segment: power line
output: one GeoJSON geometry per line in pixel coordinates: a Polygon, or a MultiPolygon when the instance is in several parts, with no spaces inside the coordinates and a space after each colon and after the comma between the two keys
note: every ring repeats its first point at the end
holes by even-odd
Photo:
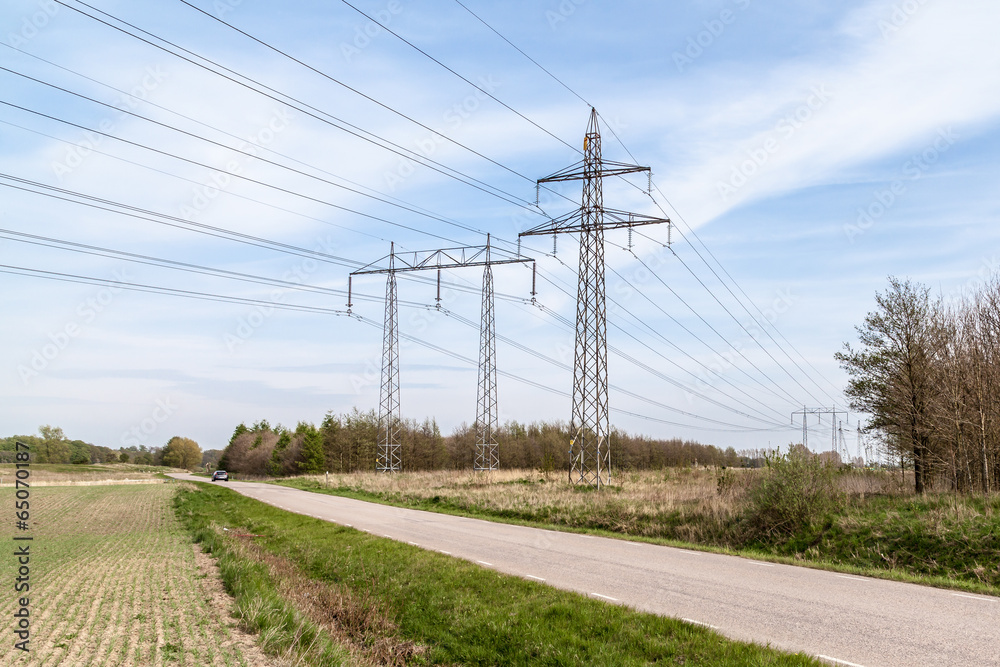
{"type": "MultiPolygon", "coordinates": [[[[77,71],[0,41],[0,45],[18,52],[26,56],[118,93],[139,103],[151,106],[188,121],[242,142],[244,138],[220,128],[156,103],[149,99],[137,97],[131,93],[106,83],[77,71]]],[[[405,205],[439,219],[444,217],[412,203],[331,172],[315,165],[312,165],[264,145],[256,144],[259,149],[345,182],[357,188],[373,193],[382,197],[405,205]]],[[[43,134],[45,136],[61,141],[60,139],[43,134]]],[[[487,233],[480,230],[473,230],[483,234],[487,233]]],[[[26,128],[20,128],[29,131],[33,131],[26,128]]],[[[121,111],[120,107],[115,107],[121,111]]]]}
{"type": "MultiPolygon", "coordinates": [[[[198,274],[232,279],[251,283],[282,287],[288,289],[344,296],[344,291],[281,280],[183,262],[58,239],[0,228],[0,235],[12,240],[81,253],[112,258],[124,259],[128,261],[198,274]]],[[[611,388],[622,394],[686,416],[725,426],[737,426],[729,423],[701,416],[666,405],[612,384],[611,388]]],[[[570,369],[567,365],[538,352],[501,334],[498,339],[510,346],[563,369],[570,369]]],[[[438,309],[445,315],[468,326],[475,327],[475,323],[446,309],[438,309]]],[[[619,351],[623,357],[682,388],[678,383],[619,351]]],[[[373,302],[380,302],[382,298],[372,295],[360,295],[355,292],[354,296],[373,302]]],[[[415,302],[399,301],[402,305],[420,308],[427,305],[415,302]]],[[[743,416],[751,417],[719,403],[715,403],[743,416]]]]}
{"type": "MultiPolygon", "coordinates": [[[[738,427],[737,425],[702,416],[667,405],[661,402],[625,389],[610,382],[609,387],[624,395],[650,404],[662,409],[678,413],[688,417],[726,426],[738,427]]],[[[497,334],[496,338],[504,343],[536,358],[566,371],[572,371],[572,366],[557,360],[501,334],[497,334]]],[[[476,323],[464,317],[445,309],[440,309],[443,314],[472,328],[479,328],[476,323]]],[[[623,358],[628,359],[640,367],[644,366],[641,362],[623,354],[623,358]]],[[[720,406],[752,419],[756,419],[749,415],[736,411],[732,408],[719,404],[720,406]]],[[[767,423],[771,426],[784,426],[772,421],[767,423]]],[[[661,378],[667,380],[666,376],[659,374],[661,378]]],[[[692,392],[700,397],[708,399],[702,395],[692,392]]],[[[644,367],[654,372],[649,366],[644,367]]]]}
{"type": "Polygon", "coordinates": [[[347,315],[347,312],[334,309],[296,304],[277,303],[255,299],[188,290],[94,277],[10,265],[0,264],[0,272],[17,275],[50,279],[65,282],[114,287],[134,291],[175,296],[243,305],[261,305],[295,311],[340,315],[347,315]]]}
{"type": "MultiPolygon", "coordinates": [[[[745,428],[725,429],[698,426],[671,421],[613,407],[612,411],[618,413],[667,425],[701,431],[722,432],[771,431],[777,429],[749,429],[745,428]]],[[[401,332],[400,337],[426,348],[474,366],[479,362],[449,349],[401,332]]],[[[569,393],[517,375],[504,370],[498,369],[497,374],[551,393],[567,398],[572,397],[569,393]]],[[[374,328],[382,329],[382,324],[353,313],[352,317],[374,328]]],[[[782,430],[789,430],[785,426],[782,430]]]]}
{"type": "Polygon", "coordinates": [[[230,76],[142,37],[60,0],[53,0],[58,4],[122,33],[254,92],[277,102],[362,140],[428,167],[444,175],[512,204],[534,211],[530,202],[486,183],[467,174],[388,140],[284,93],[169,41],[79,0],[80,4],[188,54],[234,75],[230,76]],[[243,78],[261,88],[239,80],[233,76],[243,78]]]}
{"type": "MultiPolygon", "coordinates": [[[[701,315],[667,283],[640,258],[633,253],[633,255],[650,273],[655,278],[707,327],[749,364],[780,391],[795,405],[796,399],[779,384],[760,368],[701,315]]],[[[767,391],[777,396],[774,391],[742,370],[738,369],[753,381],[767,391]]]]}
{"type": "MultiPolygon", "coordinates": [[[[221,269],[107,248],[0,228],[0,236],[16,241],[80,253],[117,259],[196,274],[226,278],[249,283],[280,287],[288,289],[341,296],[347,295],[345,291],[221,269]]],[[[675,408],[612,384],[611,388],[624,395],[682,415],[715,424],[739,428],[737,425],[705,417],[675,408]]],[[[565,370],[570,370],[569,366],[500,334],[497,339],[512,347],[565,370]]],[[[470,320],[447,309],[438,309],[446,316],[468,326],[475,328],[476,324],[470,320]]],[[[382,302],[382,297],[360,294],[354,292],[351,297],[373,302],[382,302]]],[[[424,309],[427,305],[416,302],[398,301],[400,305],[424,309]]],[[[649,367],[624,355],[633,362],[652,371],[649,367]]],[[[173,288],[155,288],[169,291],[173,288]]],[[[153,289],[152,285],[141,287],[153,289]]],[[[743,416],[751,416],[735,411],[743,416]]],[[[84,278],[80,276],[71,276],[75,278],[84,278]]],[[[665,375],[662,379],[669,380],[665,375]]]]}
{"type": "MultiPolygon", "coordinates": [[[[171,227],[279,252],[325,262],[350,268],[357,268],[362,266],[361,262],[354,260],[304,248],[285,243],[188,220],[125,204],[39,183],[0,173],[0,179],[5,179],[49,191],[41,192],[17,185],[0,181],[0,185],[29,193],[171,227]],[[78,197],[84,201],[79,201],[71,197],[78,197]]],[[[498,292],[496,297],[508,301],[523,303],[526,299],[498,292]]],[[[463,292],[478,293],[478,289],[450,283],[449,287],[463,292]]],[[[433,284],[432,280],[414,276],[406,279],[427,284],[433,284]]]]}
{"type": "MultiPolygon", "coordinates": [[[[677,215],[678,219],[685,224],[691,234],[705,250],[724,274],[728,277],[730,281],[744,297],[748,301],[766,322],[767,318],[757,305],[746,293],[740,285],[731,275],[697,234],[693,227],[686,222],[673,205],[666,197],[655,183],[653,183],[654,188],[673,210],[677,215]]],[[[767,322],[770,326],[778,335],[807,365],[837,393],[840,394],[842,390],[837,388],[817,369],[809,361],[781,332],[773,323],[767,322]]],[[[693,244],[689,244],[702,261],[715,273],[714,270],[695,248],[693,244]]],[[[818,385],[814,379],[803,371],[804,374],[825,393],[827,397],[833,400],[833,396],[828,393],[818,385]]],[[[767,329],[761,325],[754,317],[754,320],[766,334],[767,329]]],[[[721,278],[715,274],[721,283],[732,293],[721,278]]],[[[733,295],[734,299],[744,307],[736,295],[733,295]]],[[[683,238],[683,232],[680,232],[683,238]]]]}
{"type": "Polygon", "coordinates": [[[488,91],[470,80],[394,31],[379,21],[358,8],[346,0],[340,0],[344,4],[382,28],[392,35],[468,84],[472,86],[524,120],[577,153],[581,152],[577,147],[565,141],[523,114],[507,104],[488,91]]]}
{"type": "MultiPolygon", "coordinates": [[[[632,360],[634,364],[635,362],[636,364],[636,360],[632,360]]],[[[620,389],[618,390],[623,392],[626,390],[622,390],[620,389]]],[[[697,393],[696,391],[695,393],[697,393]]],[[[664,377],[665,377],[665,376],[664,375],[664,377]]],[[[689,389],[689,391],[690,391],[690,390],[689,389]]],[[[706,398],[707,398],[707,397],[706,396],[706,398]]]]}
{"type": "MultiPolygon", "coordinates": [[[[388,239],[350,227],[312,216],[251,197],[230,191],[219,191],[224,194],[303,218],[388,243],[388,239]]],[[[196,185],[203,186],[203,182],[192,179],[115,155],[95,148],[87,148],[90,152],[108,157],[115,160],[196,185]]],[[[0,120],[0,124],[6,125],[62,143],[73,146],[82,147],[81,145],[40,131],[7,121],[0,120]]],[[[40,183],[34,183],[39,187],[50,187],[40,183]]],[[[0,177],[14,178],[15,177],[0,174],[0,177]]]]}
{"type": "Polygon", "coordinates": [[[533,179],[513,169],[426,125],[406,114],[345,83],[325,72],[319,69],[226,21],[219,17],[213,15],[185,0],[178,0],[182,3],[207,17],[224,25],[269,49],[323,77],[328,80],[350,91],[404,119],[436,135],[457,146],[462,148],[487,161],[533,184],[533,179]]]}
{"type": "MultiPolygon", "coordinates": [[[[181,289],[60,272],[56,272],[11,265],[0,264],[0,273],[72,283],[113,287],[126,290],[200,300],[243,305],[263,306],[280,310],[350,317],[375,327],[382,326],[356,314],[352,315],[344,311],[335,309],[277,302],[181,289]]],[[[470,364],[475,364],[473,360],[408,334],[400,335],[414,343],[470,364]]],[[[625,410],[615,410],[623,414],[675,426],[696,430],[717,431],[721,429],[702,427],[669,421],[625,410]]],[[[567,392],[561,392],[545,385],[499,369],[499,374],[537,388],[568,397],[567,392]]],[[[748,429],[737,428],[732,430],[744,431],[748,429]]]]}
{"type": "MultiPolygon", "coordinates": [[[[458,241],[422,230],[378,216],[366,213],[322,199],[236,173],[230,173],[231,177],[239,179],[294,196],[366,218],[412,231],[426,234],[450,242],[458,243],[458,241]]],[[[136,142],[48,114],[2,100],[0,104],[14,108],[51,120],[116,140],[120,142],[191,164],[212,170],[219,170],[208,164],[136,142]]]]}
{"type": "MultiPolygon", "coordinates": [[[[233,151],[250,158],[269,164],[341,189],[349,191],[385,204],[469,231],[483,233],[479,230],[411,207],[397,202],[337,183],[332,181],[260,156],[253,152],[231,147],[219,142],[182,129],[115,106],[73,91],[9,69],[0,65],[0,71],[5,71],[43,85],[108,108],[115,109],[120,112],[193,138],[225,149],[233,151]]],[[[231,175],[239,177],[237,173],[231,175]]]]}
{"type": "MultiPolygon", "coordinates": [[[[682,350],[675,344],[665,338],[662,333],[657,331],[641,318],[613,298],[608,299],[618,309],[627,314],[639,323],[643,328],[647,329],[673,347],[679,352],[696,363],[704,367],[702,363],[690,354],[682,350]]],[[[654,349],[631,334],[623,327],[613,321],[609,321],[610,326],[627,336],[631,338],[654,354],[683,371],[695,377],[693,373],[683,368],[657,350],[654,349]]],[[[738,391],[742,393],[766,408],[780,415],[782,414],[768,406],[758,399],[746,393],[746,391],[737,386],[730,381],[714,371],[705,367],[705,369],[717,376],[738,391]]],[[[572,294],[564,287],[556,283],[554,279],[547,276],[544,272],[540,272],[541,278],[547,282],[570,298],[572,298],[572,294]]],[[[575,325],[568,319],[552,311],[544,309],[549,315],[558,319],[567,328],[573,329],[575,325]]],[[[641,363],[625,354],[615,346],[609,345],[608,350],[620,356],[633,363],[641,363]]],[[[697,395],[714,404],[719,404],[712,399],[679,384],[677,386],[694,395],[697,395]]],[[[718,389],[715,389],[731,400],[749,409],[754,410],[750,406],[718,389]]],[[[678,322],[680,326],[704,343],[709,349],[718,354],[713,348],[705,343],[702,339],[678,322]]],[[[648,296],[644,294],[637,287],[632,287],[645,298],[656,305],[648,296]]],[[[560,258],[554,257],[562,265],[572,272],[572,267],[568,267],[560,258]]],[[[764,389],[777,396],[774,392],[765,386],[761,385],[764,389]]],[[[754,380],[752,376],[746,375],[749,379],[754,380]]],[[[615,270],[615,274],[621,276],[615,270]]],[[[626,284],[632,285],[626,280],[626,284]]],[[[725,406],[728,410],[732,408],[725,406]]],[[[757,412],[763,416],[763,413],[757,412]]]]}
{"type": "Polygon", "coordinates": [[[680,263],[713,298],[739,327],[743,330],[772,361],[780,368],[808,395],[815,400],[817,400],[813,394],[779,362],[774,357],[733,314],[698,276],[693,271],[681,258],[674,253],[680,263]]]}
{"type": "MultiPolygon", "coordinates": [[[[650,183],[660,195],[674,211],[677,218],[687,226],[691,233],[729,279],[765,320],[764,314],[704,243],[691,226],[687,224],[676,208],[650,178],[650,183]]],[[[552,78],[573,95],[589,106],[593,106],[586,101],[583,97],[551,72],[513,43],[483,19],[470,10],[459,0],[454,0],[499,37],[552,78]]],[[[755,318],[704,258],[692,244],[692,248],[738,303],[796,367],[831,399],[833,398],[807,373],[792,359],[780,344],[771,337],[766,328],[755,318]]],[[[835,387],[815,368],[773,324],[769,323],[782,340],[818,375],[840,394],[840,390],[835,387]]],[[[613,125],[601,116],[605,120],[605,124],[633,162],[638,161],[614,130],[613,125]]],[[[657,206],[663,215],[668,215],[650,194],[650,198],[657,206]]]]}
{"type": "MultiPolygon", "coordinates": [[[[124,260],[130,262],[170,269],[194,274],[211,276],[294,290],[338,296],[347,296],[347,291],[311,285],[303,282],[296,282],[233,271],[113,249],[0,228],[0,237],[19,242],[95,256],[124,260]]],[[[369,302],[381,302],[381,296],[354,293],[352,296],[369,302]]],[[[417,306],[425,305],[417,302],[399,302],[406,305],[417,306]]]]}
{"type": "MultiPolygon", "coordinates": [[[[727,378],[705,364],[692,355],[683,350],[646,322],[623,307],[613,301],[617,306],[630,315],[656,336],[685,356],[693,361],[704,370],[718,378],[749,398],[777,414],[781,414],[741,388],[733,383],[727,378]]],[[[612,268],[612,272],[627,285],[631,287],[654,307],[680,328],[692,336],[720,358],[725,358],[722,354],[716,350],[699,336],[670,314],[651,298],[634,286],[616,270],[612,268]]],[[[720,391],[725,396],[747,407],[744,403],[720,391]]],[[[691,371],[687,372],[698,379],[691,371]]]]}
{"type": "Polygon", "coordinates": [[[454,1],[495,34],[525,57],[568,91],[589,107],[594,107],[590,103],[551,72],[517,46],[459,0],[454,1]]]}
{"type": "MultiPolygon", "coordinates": [[[[27,77],[27,78],[31,78],[32,80],[36,80],[37,82],[37,80],[31,77],[27,77]]],[[[144,118],[145,117],[139,116],[140,118],[144,118]]],[[[11,72],[16,74],[18,73],[15,72],[11,72]]],[[[5,68],[0,68],[1,69],[7,69],[5,68]]],[[[59,90],[65,90],[63,89],[59,88],[61,89],[59,90]]],[[[216,142],[211,142],[214,143],[218,143],[216,142]]],[[[87,98],[85,99],[89,99],[91,98],[87,98]]],[[[11,70],[6,70],[9,71],[11,70]]],[[[45,82],[40,82],[43,83],[45,82]]],[[[50,84],[45,84],[48,85],[50,84]]],[[[68,90],[67,92],[69,92],[68,90]]],[[[153,122],[155,122],[154,120],[153,122]]],[[[630,312],[629,314],[631,314],[630,312]]],[[[92,99],[92,101],[93,101],[93,100],[92,99]]],[[[102,102],[102,104],[103,104],[103,103],[102,102]]],[[[200,138],[200,137],[199,136],[199,138],[200,138]]],[[[209,139],[209,141],[210,141],[210,140],[209,139]]],[[[155,149],[154,148],[154,150],[155,150],[155,149]]],[[[182,157],[182,159],[183,159],[183,158],[182,157]]],[[[297,171],[297,170],[296,169],[296,171],[297,171]]],[[[648,268],[648,267],[647,266],[647,268],[648,268]]],[[[627,310],[627,309],[626,308],[626,310],[627,310]]]]}

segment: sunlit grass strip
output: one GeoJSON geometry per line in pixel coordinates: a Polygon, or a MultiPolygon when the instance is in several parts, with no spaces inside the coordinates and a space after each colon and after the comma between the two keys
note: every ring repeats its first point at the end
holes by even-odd
{"type": "Polygon", "coordinates": [[[711,630],[676,620],[638,612],[478,567],[470,563],[289,512],[243,497],[226,488],[199,485],[199,489],[181,492],[177,502],[178,514],[200,540],[206,540],[224,561],[223,574],[233,587],[240,605],[249,605],[249,592],[265,598],[264,607],[274,604],[257,564],[246,558],[232,558],[214,523],[261,537],[253,538],[266,552],[289,561],[314,580],[346,589],[382,608],[395,626],[398,637],[426,647],[424,652],[413,657],[408,664],[526,665],[642,665],[653,663],[696,665],[818,665],[816,661],[803,655],[789,655],[757,645],[727,640],[711,630]]]}

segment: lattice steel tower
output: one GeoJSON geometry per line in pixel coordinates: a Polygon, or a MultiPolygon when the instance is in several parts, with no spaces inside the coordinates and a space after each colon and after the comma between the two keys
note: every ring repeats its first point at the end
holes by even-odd
{"type": "Polygon", "coordinates": [[[378,437],[378,448],[376,454],[376,471],[393,472],[401,470],[399,372],[398,339],[398,310],[395,268],[394,242],[391,247],[387,277],[383,334],[383,348],[378,437]]]}
{"type": "Polygon", "coordinates": [[[570,481],[599,487],[610,482],[611,461],[609,441],[608,384],[606,329],[604,230],[670,222],[669,218],[657,218],[606,208],[603,204],[603,178],[650,171],[648,167],[602,160],[598,113],[593,108],[583,144],[584,156],[582,161],[538,181],[538,185],[555,182],[583,180],[582,204],[579,209],[524,232],[519,236],[579,233],[580,242],[571,428],[575,433],[570,442],[570,481]]]}
{"type": "Polygon", "coordinates": [[[497,389],[494,305],[493,280],[490,258],[489,238],[488,236],[484,273],[481,315],[480,356],[477,396],[477,413],[476,422],[477,438],[474,462],[474,470],[494,470],[499,469],[498,445],[495,439],[495,433],[498,428],[497,389]]]}
{"type": "Polygon", "coordinates": [[[484,266],[480,356],[476,422],[477,440],[474,464],[475,470],[493,470],[499,468],[498,446],[495,440],[497,428],[497,382],[492,265],[535,262],[531,258],[491,248],[488,234],[486,246],[470,246],[395,254],[393,244],[389,255],[350,274],[347,307],[351,308],[352,281],[354,276],[387,273],[383,349],[382,382],[379,418],[379,441],[376,462],[376,470],[395,471],[401,469],[399,437],[400,423],[398,336],[398,314],[396,296],[396,273],[432,270],[437,270],[437,303],[440,310],[441,270],[484,266]],[[499,258],[490,253],[498,253],[499,258]]]}
{"type": "Polygon", "coordinates": [[[802,445],[808,449],[808,434],[807,415],[813,414],[817,415],[820,420],[822,415],[831,415],[831,452],[838,452],[837,443],[837,415],[842,414],[848,417],[849,413],[845,410],[841,410],[836,406],[828,408],[824,407],[815,407],[811,408],[805,406],[801,409],[791,413],[792,425],[796,415],[802,414],[802,445]]]}

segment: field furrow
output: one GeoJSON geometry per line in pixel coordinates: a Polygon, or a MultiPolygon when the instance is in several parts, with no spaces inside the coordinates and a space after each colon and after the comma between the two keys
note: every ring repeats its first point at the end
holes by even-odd
{"type": "MultiPolygon", "coordinates": [[[[24,654],[7,641],[0,646],[0,664],[15,664],[21,667],[54,667],[58,665],[80,665],[136,667],[249,665],[255,667],[272,664],[246,637],[236,640],[228,603],[213,604],[205,589],[210,577],[220,587],[217,571],[207,570],[198,563],[189,537],[179,526],[170,505],[175,487],[169,484],[44,487],[32,490],[31,653],[24,654]]],[[[7,636],[11,634],[14,599],[0,601],[7,636]]],[[[14,559],[0,561],[0,576],[13,580],[14,559]]],[[[0,499],[12,507],[14,489],[1,488],[0,499]]]]}

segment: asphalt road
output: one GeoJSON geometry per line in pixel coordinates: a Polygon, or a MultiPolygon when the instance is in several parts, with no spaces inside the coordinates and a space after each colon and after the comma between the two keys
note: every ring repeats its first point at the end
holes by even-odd
{"type": "MultiPolygon", "coordinates": [[[[532,528],[392,507],[261,483],[228,482],[228,488],[271,505],[478,563],[488,568],[641,610],[709,626],[727,637],[764,643],[784,650],[805,652],[835,664],[868,667],[1000,665],[1000,598],[958,592],[662,546],[532,528]]],[[[206,482],[205,478],[175,474],[175,478],[206,482]]]]}

